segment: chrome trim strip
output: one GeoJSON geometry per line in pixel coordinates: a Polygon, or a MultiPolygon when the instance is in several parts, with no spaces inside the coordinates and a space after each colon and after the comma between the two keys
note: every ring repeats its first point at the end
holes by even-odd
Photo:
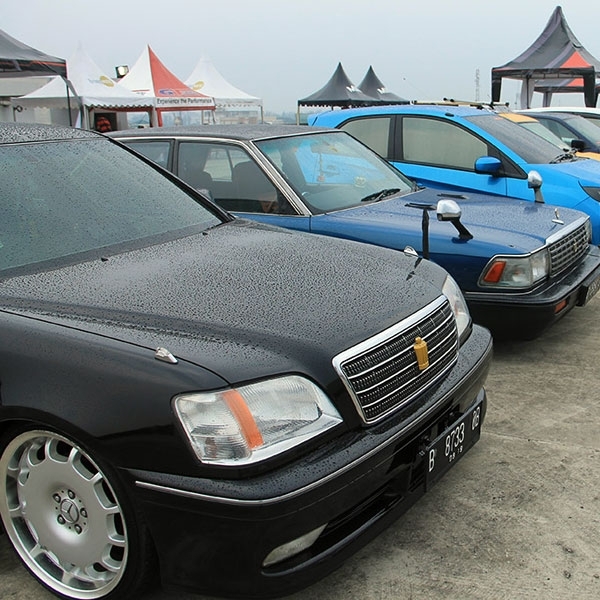
{"type": "MultiPolygon", "coordinates": [[[[452,396],[465,380],[459,382],[433,405],[419,416],[416,420],[412,421],[384,442],[340,469],[317,481],[282,495],[258,500],[244,500],[189,491],[138,480],[134,481],[136,486],[148,490],[180,496],[193,499],[203,500],[236,506],[265,506],[292,499],[327,483],[347,472],[389,446],[394,444],[410,429],[416,428],[452,396]]],[[[491,343],[486,351],[468,373],[465,379],[478,368],[480,364],[484,362],[492,351],[491,343]]]]}

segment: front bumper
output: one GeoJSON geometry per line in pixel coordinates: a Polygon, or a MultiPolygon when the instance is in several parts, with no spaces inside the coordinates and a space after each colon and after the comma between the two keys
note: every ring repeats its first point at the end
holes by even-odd
{"type": "Polygon", "coordinates": [[[576,267],[567,271],[534,291],[526,293],[492,292],[463,292],[474,321],[490,329],[496,339],[533,339],[576,306],[583,306],[596,292],[600,283],[600,249],[596,246],[591,246],[590,251],[576,267]]]}
{"type": "MultiPolygon", "coordinates": [[[[427,448],[442,432],[455,423],[477,403],[483,421],[487,399],[483,386],[491,362],[492,348],[490,333],[477,325],[460,353],[458,362],[447,377],[431,394],[431,399],[417,418],[409,423],[391,417],[374,426],[347,433],[295,461],[267,474],[244,480],[210,480],[136,471],[129,471],[159,554],[162,580],[165,587],[187,588],[196,592],[233,597],[255,598],[280,596],[303,588],[330,572],[403,513],[425,492],[428,466],[427,448]],[[313,545],[293,557],[267,567],[263,566],[264,559],[274,549],[323,525],[327,525],[313,545]]],[[[469,443],[470,448],[479,438],[478,432],[469,443]]]]}

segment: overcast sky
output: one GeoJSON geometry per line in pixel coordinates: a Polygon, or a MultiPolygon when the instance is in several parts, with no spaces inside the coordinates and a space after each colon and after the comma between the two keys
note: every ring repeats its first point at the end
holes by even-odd
{"type": "MultiPolygon", "coordinates": [[[[340,61],[350,80],[358,86],[371,65],[388,90],[410,100],[452,98],[474,100],[479,89],[479,100],[490,101],[490,69],[508,62],[525,50],[541,33],[556,6],[560,5],[575,36],[591,54],[600,59],[600,39],[598,32],[600,6],[588,0],[503,0],[497,3],[480,0],[369,0],[125,0],[20,0],[12,2],[4,0],[0,3],[0,29],[22,42],[48,54],[68,59],[79,44],[108,75],[113,76],[115,65],[133,65],[148,44],[167,67],[184,81],[201,57],[208,57],[226,80],[247,93],[261,97],[266,111],[295,112],[297,101],[325,86],[340,61]]],[[[502,100],[514,105],[519,86],[516,82],[503,83],[502,100]]],[[[579,94],[557,96],[554,104],[584,104],[579,94]]]]}

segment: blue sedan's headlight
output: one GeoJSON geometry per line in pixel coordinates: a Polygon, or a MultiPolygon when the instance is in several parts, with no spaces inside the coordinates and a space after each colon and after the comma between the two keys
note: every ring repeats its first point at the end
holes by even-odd
{"type": "Polygon", "coordinates": [[[305,442],[342,422],[342,418],[335,407],[322,390],[310,381],[300,376],[286,376],[238,387],[210,392],[202,392],[181,394],[174,399],[174,409],[195,454],[204,463],[226,466],[252,464],[262,461],[305,442]]]}
{"type": "Polygon", "coordinates": [[[512,288],[521,290],[530,288],[548,278],[550,263],[548,251],[544,248],[532,254],[523,256],[496,256],[488,263],[483,271],[479,281],[479,285],[485,287],[512,288]]]}
{"type": "Polygon", "coordinates": [[[592,198],[597,201],[600,202],[600,187],[582,186],[583,190],[592,198]]]}

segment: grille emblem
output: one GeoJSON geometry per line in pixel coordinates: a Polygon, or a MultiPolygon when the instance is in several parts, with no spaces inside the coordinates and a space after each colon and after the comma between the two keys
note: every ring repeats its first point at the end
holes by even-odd
{"type": "Polygon", "coordinates": [[[428,349],[426,341],[420,337],[416,337],[415,342],[413,346],[417,360],[419,370],[422,371],[428,368],[429,364],[428,349]]]}

